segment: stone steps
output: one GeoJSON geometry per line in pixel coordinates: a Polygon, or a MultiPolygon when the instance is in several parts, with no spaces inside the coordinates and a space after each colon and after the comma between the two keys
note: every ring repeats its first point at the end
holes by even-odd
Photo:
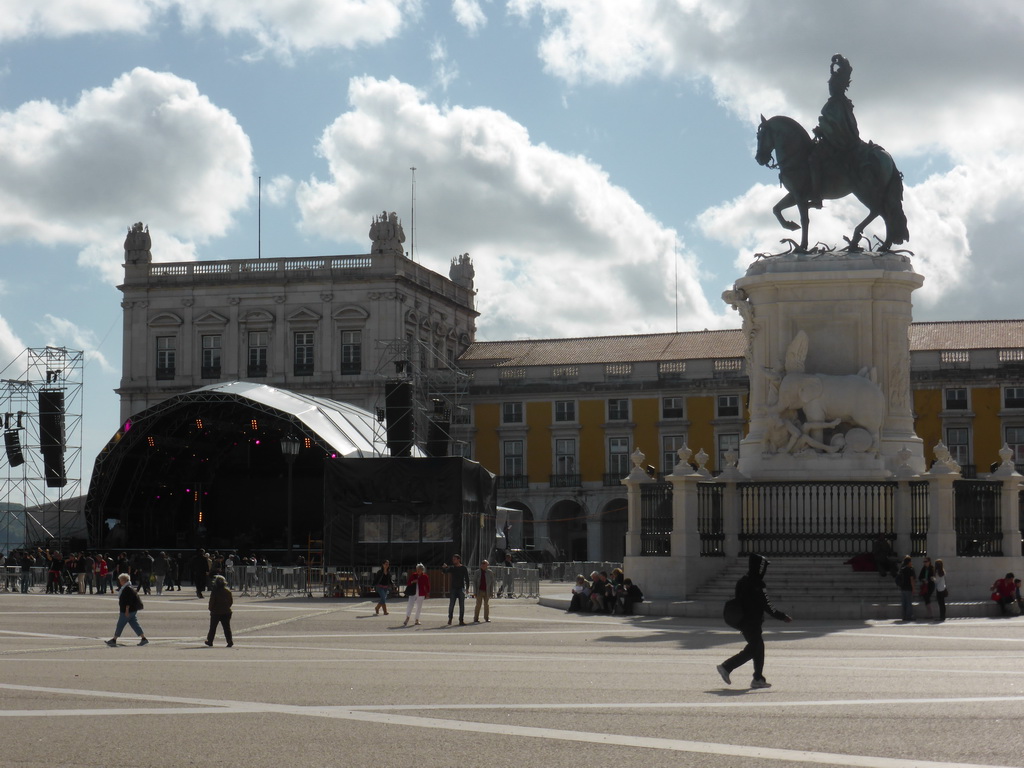
{"type": "MultiPolygon", "coordinates": [[[[775,607],[799,619],[896,620],[901,618],[900,594],[892,577],[881,577],[875,572],[855,572],[839,558],[774,558],[765,576],[769,595],[775,607]]],[[[635,613],[642,615],[663,615],[721,620],[723,604],[733,597],[736,581],[748,571],[746,557],[727,565],[720,573],[698,588],[691,598],[684,600],[667,595],[647,595],[645,603],[635,606],[635,613]]],[[[947,618],[996,617],[998,610],[989,599],[947,601],[947,618]]],[[[564,609],[568,607],[571,584],[566,584],[563,592],[542,590],[541,603],[564,609]]],[[[915,604],[914,615],[918,620],[928,620],[925,609],[918,599],[915,604]]],[[[938,606],[932,599],[932,614],[938,616],[938,606]]]]}

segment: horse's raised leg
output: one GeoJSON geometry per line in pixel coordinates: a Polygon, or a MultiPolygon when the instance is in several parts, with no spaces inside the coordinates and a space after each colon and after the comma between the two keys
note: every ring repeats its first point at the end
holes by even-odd
{"type": "Polygon", "coordinates": [[[799,229],[800,225],[792,221],[788,220],[782,215],[782,211],[797,204],[797,200],[792,193],[789,193],[784,197],[774,206],[772,210],[778,221],[786,229],[792,231],[799,229]]]}

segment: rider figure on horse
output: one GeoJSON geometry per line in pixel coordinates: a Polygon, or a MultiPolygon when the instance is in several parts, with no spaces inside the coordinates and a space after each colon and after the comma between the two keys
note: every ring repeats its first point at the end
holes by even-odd
{"type": "Polygon", "coordinates": [[[851,81],[852,65],[842,54],[834,54],[831,60],[829,86],[830,97],[822,109],[818,124],[813,130],[815,137],[814,145],[809,159],[810,165],[812,191],[810,205],[815,208],[822,208],[821,181],[826,167],[840,165],[850,173],[854,171],[856,153],[861,143],[857,122],[853,112],[853,102],[845,95],[851,81]]]}

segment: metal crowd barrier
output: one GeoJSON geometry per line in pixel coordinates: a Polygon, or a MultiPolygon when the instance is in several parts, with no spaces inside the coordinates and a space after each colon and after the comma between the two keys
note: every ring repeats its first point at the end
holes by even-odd
{"type": "Polygon", "coordinates": [[[609,573],[616,568],[622,568],[622,562],[596,561],[567,561],[563,562],[556,562],[551,564],[551,581],[575,582],[576,577],[582,574],[589,582],[591,573],[595,571],[609,573]]]}

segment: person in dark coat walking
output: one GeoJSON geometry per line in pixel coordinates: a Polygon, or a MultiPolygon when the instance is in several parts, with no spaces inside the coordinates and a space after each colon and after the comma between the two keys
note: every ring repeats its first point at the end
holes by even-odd
{"type": "Polygon", "coordinates": [[[130,626],[140,638],[139,646],[146,646],[149,642],[137,618],[137,612],[143,608],[143,604],[137,593],[130,583],[130,576],[126,572],[118,575],[119,589],[119,617],[113,638],[104,642],[111,647],[116,647],[118,639],[126,626],[130,626]]]}
{"type": "Polygon", "coordinates": [[[731,684],[730,674],[734,670],[749,661],[753,661],[754,673],[750,688],[767,688],[771,687],[764,677],[763,673],[765,649],[762,633],[762,627],[765,612],[777,619],[788,623],[792,621],[791,617],[773,607],[767,594],[764,578],[769,561],[760,554],[750,554],[748,564],[748,573],[738,580],[735,590],[735,596],[742,608],[742,618],[740,624],[740,630],[746,642],[745,647],[738,653],[716,667],[725,684],[731,684]]]}
{"type": "Polygon", "coordinates": [[[227,585],[227,581],[224,576],[217,574],[210,579],[210,594],[209,599],[210,625],[205,645],[212,646],[218,623],[223,627],[227,647],[233,647],[233,640],[230,622],[232,614],[233,594],[227,585]]]}
{"type": "Polygon", "coordinates": [[[191,577],[197,593],[197,598],[203,599],[203,591],[207,585],[207,580],[210,569],[210,561],[202,548],[199,548],[191,561],[191,577]]]}

